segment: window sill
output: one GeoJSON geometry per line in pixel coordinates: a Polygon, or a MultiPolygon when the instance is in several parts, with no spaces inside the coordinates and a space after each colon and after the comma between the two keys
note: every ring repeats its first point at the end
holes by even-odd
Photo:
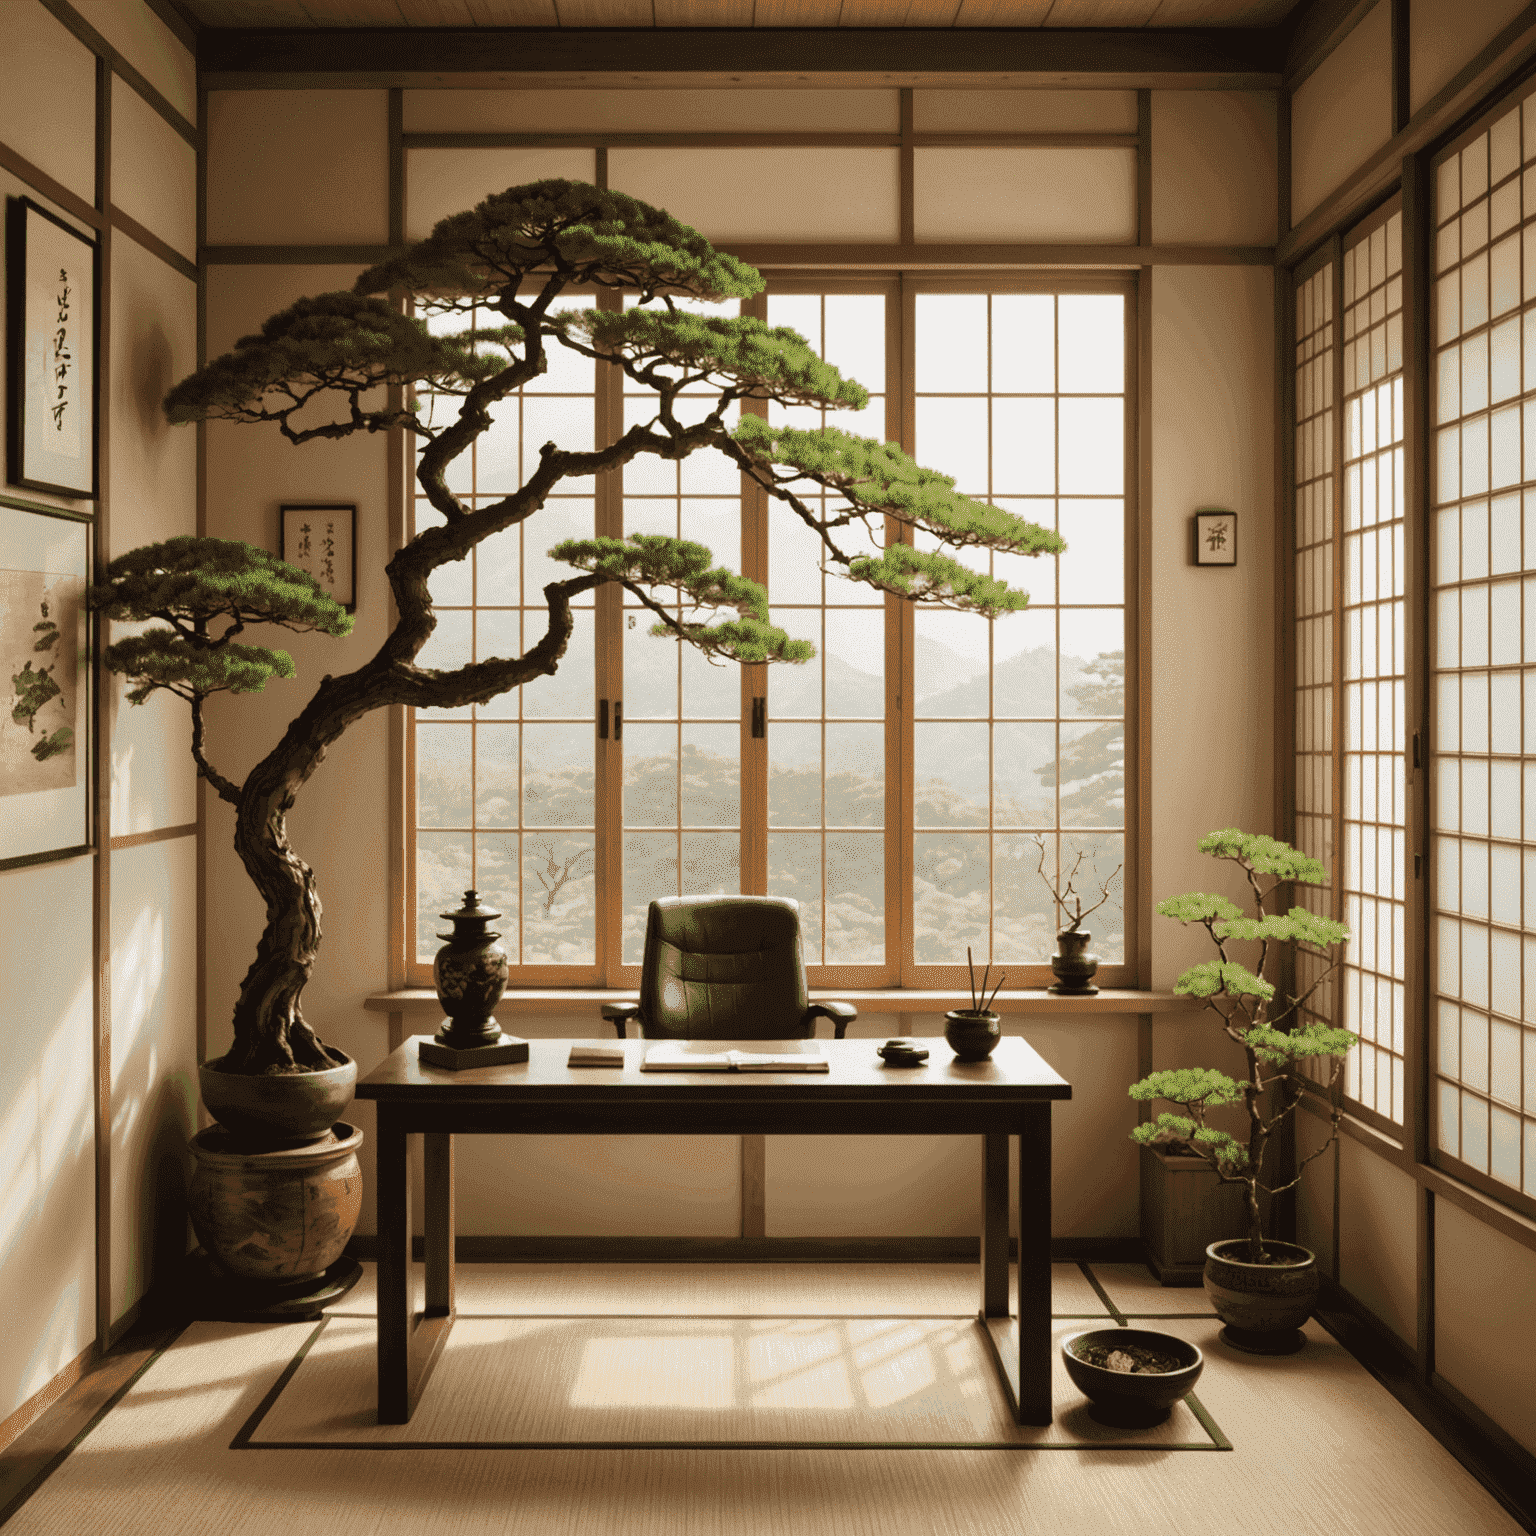
{"type": "MultiPolygon", "coordinates": [[[[1095,997],[1059,998],[1040,988],[998,992],[992,1007],[1003,1015],[1061,1016],[1065,1014],[1124,1015],[1195,1012],[1203,1005],[1200,1000],[1168,992],[1103,988],[1095,997]]],[[[811,1000],[841,1000],[854,1004],[862,1013],[937,1014],[971,1006],[970,994],[953,990],[811,988],[811,1000]]],[[[596,1015],[601,1004],[638,1000],[636,989],[564,988],[510,988],[496,1008],[497,1018],[513,1018],[519,1011],[558,1015],[596,1015]]],[[[370,995],[364,1003],[368,1010],[392,1014],[441,1017],[442,1009],[432,988],[407,988],[370,995]]]]}

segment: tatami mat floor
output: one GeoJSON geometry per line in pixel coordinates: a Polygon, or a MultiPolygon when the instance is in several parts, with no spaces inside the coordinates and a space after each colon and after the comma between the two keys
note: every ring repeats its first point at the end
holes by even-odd
{"type": "MultiPolygon", "coordinates": [[[[1466,1471],[1319,1326],[1308,1324],[1306,1349],[1291,1358],[1259,1359],[1227,1350],[1198,1290],[1161,1289],[1136,1265],[1053,1266],[1053,1311],[1064,1320],[1160,1315],[1158,1327],[1198,1342],[1208,1358],[1197,1392],[1234,1449],[1197,1455],[1160,1445],[1115,1449],[658,1449],[336,1448],[292,1450],[231,1447],[314,1332],[314,1325],[195,1324],[159,1355],[7,1522],[6,1536],[268,1535],[302,1525],[335,1536],[413,1536],[470,1533],[630,1536],[986,1536],[1040,1531],[1109,1536],[1292,1536],[1313,1532],[1339,1536],[1512,1536],[1520,1529],[1466,1471]]],[[[459,1311],[483,1316],[732,1319],[964,1318],[975,1313],[976,1268],[969,1265],[778,1264],[630,1265],[461,1265],[459,1311]]],[[[373,1305],[371,1265],[363,1283],[336,1307],[335,1337],[364,1333],[373,1305]]]]}

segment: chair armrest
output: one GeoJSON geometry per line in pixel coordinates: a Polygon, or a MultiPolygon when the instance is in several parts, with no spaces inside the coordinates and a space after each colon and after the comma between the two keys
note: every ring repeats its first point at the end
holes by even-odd
{"type": "Polygon", "coordinates": [[[640,1011],[639,1002],[607,1003],[600,1005],[601,1016],[614,1025],[617,1037],[621,1039],[627,1038],[626,1027],[628,1020],[638,1018],[640,1011]]]}
{"type": "Polygon", "coordinates": [[[855,1005],[842,1001],[813,1002],[806,1011],[806,1019],[813,1020],[819,1016],[827,1017],[834,1022],[835,1038],[843,1039],[848,1025],[857,1018],[857,1009],[855,1005]]]}

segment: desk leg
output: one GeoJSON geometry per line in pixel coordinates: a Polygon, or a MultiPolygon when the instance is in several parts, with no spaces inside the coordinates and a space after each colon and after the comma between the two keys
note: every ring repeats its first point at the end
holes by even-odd
{"type": "Polygon", "coordinates": [[[1019,1244],[1017,1330],[1019,1352],[1016,1421],[1022,1424],[1048,1425],[1052,1422],[1051,1243],[1051,1169],[1050,1102],[1025,1108],[1019,1140],[1019,1244]]]}
{"type": "Polygon", "coordinates": [[[454,1166],[452,1136],[446,1133],[427,1133],[423,1135],[425,1188],[424,1199],[425,1241],[424,1245],[426,1294],[424,1311],[427,1317],[450,1317],[454,1311],[455,1260],[454,1247],[454,1166]]]}
{"type": "Polygon", "coordinates": [[[412,1326],[410,1201],[406,1135],[389,1103],[379,1102],[376,1125],[376,1214],[378,1253],[377,1281],[378,1343],[378,1419],[380,1423],[406,1423],[410,1416],[410,1347],[412,1326]]]}
{"type": "Polygon", "coordinates": [[[1010,1310],[1009,1283],[1008,1157],[1009,1141],[1007,1134],[983,1136],[982,1216],[981,1233],[981,1316],[1007,1318],[1010,1310]]]}

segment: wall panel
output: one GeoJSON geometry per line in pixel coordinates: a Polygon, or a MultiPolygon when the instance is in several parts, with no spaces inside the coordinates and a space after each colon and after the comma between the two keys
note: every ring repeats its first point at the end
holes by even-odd
{"type": "Polygon", "coordinates": [[[196,214],[196,152],[129,86],[114,75],[112,124],[114,144],[112,199],[117,207],[190,260],[197,257],[196,214]]]}
{"type": "Polygon", "coordinates": [[[113,854],[111,983],[113,1007],[111,1110],[112,1205],[111,1228],[112,1320],[120,1318],[156,1280],[164,1281],[190,1247],[184,1201],[191,1164],[185,1141],[196,1129],[197,1080],[196,1035],[196,840],[187,837],[135,847],[113,854]]]}
{"type": "MultiPolygon", "coordinates": [[[[1296,1198],[1296,1240],[1317,1255],[1319,1266],[1325,1274],[1332,1274],[1334,1261],[1333,1224],[1335,1169],[1338,1154],[1336,1147],[1312,1163],[1303,1174],[1296,1198]]],[[[1296,1154],[1299,1161],[1314,1154],[1327,1136],[1326,1122],[1311,1114],[1299,1113],[1296,1117],[1296,1154]]]]}
{"type": "Polygon", "coordinates": [[[4,51],[0,56],[0,141],[87,201],[94,197],[94,56],[35,0],[23,0],[6,6],[4,51]]]}
{"type": "Polygon", "coordinates": [[[1341,1286],[1390,1327],[1410,1348],[1416,1339],[1417,1276],[1415,1180],[1351,1137],[1342,1137],[1339,1144],[1340,1169],[1339,1278],[1341,1286]]]}
{"type": "Polygon", "coordinates": [[[1122,148],[945,148],[920,148],[915,151],[915,234],[918,241],[1136,242],[1136,151],[1122,148]]]}
{"type": "Polygon", "coordinates": [[[1536,1314],[1536,1255],[1442,1198],[1435,1202],[1435,1289],[1436,1311],[1435,1359],[1437,1372],[1500,1425],[1529,1452],[1536,1455],[1536,1395],[1530,1388],[1536,1373],[1536,1336],[1530,1321],[1536,1314]]]}
{"type": "Polygon", "coordinates": [[[453,149],[410,149],[406,155],[406,237],[413,240],[427,237],[436,221],[474,206],[484,198],[522,184],[553,177],[594,182],[596,156],[592,148],[533,148],[453,149]]]}
{"type": "Polygon", "coordinates": [[[1412,0],[1410,34],[1410,109],[1416,112],[1527,6],[1529,0],[1476,0],[1472,5],[1463,0],[1412,0]]]}
{"type": "Polygon", "coordinates": [[[1151,96],[1152,168],[1152,239],[1158,244],[1203,243],[1250,245],[1272,245],[1277,237],[1276,173],[1277,107],[1274,92],[1154,91],[1151,96]]]}
{"type": "Polygon", "coordinates": [[[316,91],[213,91],[208,99],[207,238],[211,244],[335,243],[383,243],[388,237],[387,91],[316,91]]]}
{"type": "Polygon", "coordinates": [[[1298,223],[1359,165],[1391,138],[1390,0],[1380,0],[1371,12],[1296,90],[1292,102],[1292,223],[1298,223]]]}
{"type": "Polygon", "coordinates": [[[1136,133],[1139,122],[1135,91],[1013,90],[966,90],[920,89],[914,91],[914,129],[919,132],[1081,132],[1136,133]]]}
{"type": "Polygon", "coordinates": [[[0,1036],[5,1040],[5,1069],[0,1074],[0,1163],[6,1171],[0,1186],[0,1293],[5,1299],[5,1327],[0,1330],[0,1421],[7,1417],[90,1344],[95,1334],[95,1179],[92,1100],[92,858],[0,872],[0,973],[8,982],[0,991],[0,1036]]]}
{"type": "Polygon", "coordinates": [[[898,151],[891,148],[674,148],[612,149],[608,155],[610,185],[664,209],[718,243],[734,240],[893,241],[898,237],[898,151]]]}
{"type": "Polygon", "coordinates": [[[197,118],[196,59],[143,0],[71,0],[76,10],[194,126],[197,118]]]}

